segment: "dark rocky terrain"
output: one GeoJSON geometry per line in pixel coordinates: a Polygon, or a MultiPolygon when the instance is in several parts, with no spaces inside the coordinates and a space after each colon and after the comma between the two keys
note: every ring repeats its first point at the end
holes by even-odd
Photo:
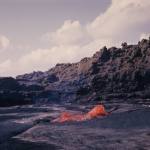
{"type": "Polygon", "coordinates": [[[54,102],[91,102],[97,101],[101,96],[108,101],[115,99],[121,99],[125,101],[129,101],[131,103],[149,103],[150,93],[150,40],[143,39],[136,45],[129,45],[126,43],[122,43],[122,47],[120,48],[113,47],[109,48],[104,47],[97,52],[90,58],[83,58],[80,62],[71,64],[58,64],[53,68],[45,72],[34,72],[29,74],[19,75],[14,79],[10,77],[6,78],[0,78],[0,106],[5,106],[19,104],[39,103],[54,102]]]}
{"type": "Polygon", "coordinates": [[[58,124],[60,123],[51,123],[50,121],[57,116],[64,110],[69,111],[73,113],[79,113],[86,112],[94,106],[90,105],[58,105],[54,104],[37,106],[38,105],[30,105],[10,107],[6,107],[0,108],[0,149],[3,150],[102,150],[149,150],[150,148],[150,118],[149,120],[150,112],[150,108],[147,106],[136,105],[130,104],[122,104],[115,103],[111,104],[106,104],[107,111],[111,110],[111,108],[116,107],[118,108],[109,115],[105,117],[96,118],[88,121],[80,122],[69,122],[58,124]]]}
{"type": "Polygon", "coordinates": [[[28,74],[17,76],[15,79],[11,77],[0,78],[0,106],[6,106],[4,107],[0,107],[0,150],[83,150],[150,150],[150,118],[150,40],[143,39],[136,45],[127,45],[127,43],[123,43],[121,48],[111,47],[113,48],[103,48],[97,52],[90,58],[83,58],[80,62],[71,64],[58,64],[53,68],[45,72],[35,72],[28,74]],[[81,122],[51,123],[51,120],[59,116],[61,112],[68,111],[72,113],[84,113],[89,111],[95,103],[99,103],[101,101],[106,106],[106,110],[109,112],[113,110],[109,115],[81,122]]]}

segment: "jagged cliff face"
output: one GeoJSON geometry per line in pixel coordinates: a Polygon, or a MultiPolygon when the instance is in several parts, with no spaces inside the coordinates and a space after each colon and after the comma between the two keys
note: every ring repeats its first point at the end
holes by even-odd
{"type": "Polygon", "coordinates": [[[94,54],[92,58],[83,58],[80,62],[71,64],[58,64],[53,68],[45,72],[34,72],[30,74],[21,75],[17,77],[15,81],[19,84],[20,88],[18,89],[19,93],[23,93],[24,97],[29,100],[39,102],[47,102],[51,101],[58,102],[76,102],[74,101],[82,102],[86,102],[98,100],[101,95],[107,99],[112,99],[117,98],[121,99],[136,98],[141,99],[139,98],[145,99],[150,98],[150,40],[143,39],[136,45],[127,45],[127,43],[122,43],[122,48],[118,48],[114,47],[108,49],[105,47],[100,50],[94,54]]]}
{"type": "MultiPolygon", "coordinates": [[[[65,102],[70,102],[76,100],[77,94],[76,94],[78,90],[79,89],[84,86],[88,86],[86,85],[90,84],[90,80],[89,76],[87,79],[87,75],[89,71],[92,66],[91,58],[84,58],[84,59],[79,62],[80,63],[66,64],[58,64],[53,68],[49,70],[46,72],[35,72],[30,74],[22,75],[17,77],[18,82],[22,85],[28,86],[33,85],[43,87],[45,92],[57,93],[57,94],[54,101],[65,102]]],[[[51,97],[49,97],[49,94],[44,96],[45,101],[51,101],[51,97]]],[[[36,98],[38,99],[39,97],[37,96],[36,98]]],[[[43,93],[43,89],[41,92],[43,93]]]]}

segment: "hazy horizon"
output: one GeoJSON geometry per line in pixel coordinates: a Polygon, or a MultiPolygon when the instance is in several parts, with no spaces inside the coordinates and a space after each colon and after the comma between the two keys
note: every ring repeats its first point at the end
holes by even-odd
{"type": "Polygon", "coordinates": [[[52,67],[57,63],[78,62],[81,58],[90,56],[95,52],[105,45],[109,47],[112,46],[120,46],[121,43],[125,41],[129,43],[136,43],[142,38],[148,37],[150,32],[150,1],[148,0],[92,0],[41,0],[0,0],[0,17],[1,21],[0,30],[0,76],[14,76],[39,70],[44,71],[52,67]]]}

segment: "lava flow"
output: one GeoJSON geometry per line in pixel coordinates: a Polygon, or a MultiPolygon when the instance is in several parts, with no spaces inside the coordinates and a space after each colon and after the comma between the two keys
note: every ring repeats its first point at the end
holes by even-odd
{"type": "Polygon", "coordinates": [[[51,121],[53,122],[58,122],[62,123],[60,122],[75,121],[82,121],[87,120],[100,116],[104,116],[108,114],[105,109],[103,105],[97,105],[87,113],[85,114],[72,114],[68,112],[65,112],[61,113],[60,117],[59,117],[55,119],[51,121]]]}

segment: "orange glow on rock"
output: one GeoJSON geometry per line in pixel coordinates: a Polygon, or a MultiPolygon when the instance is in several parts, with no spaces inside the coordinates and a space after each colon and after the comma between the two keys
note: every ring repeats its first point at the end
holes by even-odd
{"type": "Polygon", "coordinates": [[[96,105],[92,110],[85,114],[72,114],[68,112],[65,112],[61,113],[60,117],[59,117],[55,119],[51,121],[53,122],[58,122],[62,123],[60,122],[75,121],[82,121],[94,118],[100,116],[104,116],[108,114],[105,109],[103,105],[96,105]]]}
{"type": "Polygon", "coordinates": [[[108,114],[105,109],[103,105],[98,105],[96,106],[90,111],[86,114],[88,116],[86,117],[93,118],[94,118],[98,116],[104,116],[108,114]]]}

